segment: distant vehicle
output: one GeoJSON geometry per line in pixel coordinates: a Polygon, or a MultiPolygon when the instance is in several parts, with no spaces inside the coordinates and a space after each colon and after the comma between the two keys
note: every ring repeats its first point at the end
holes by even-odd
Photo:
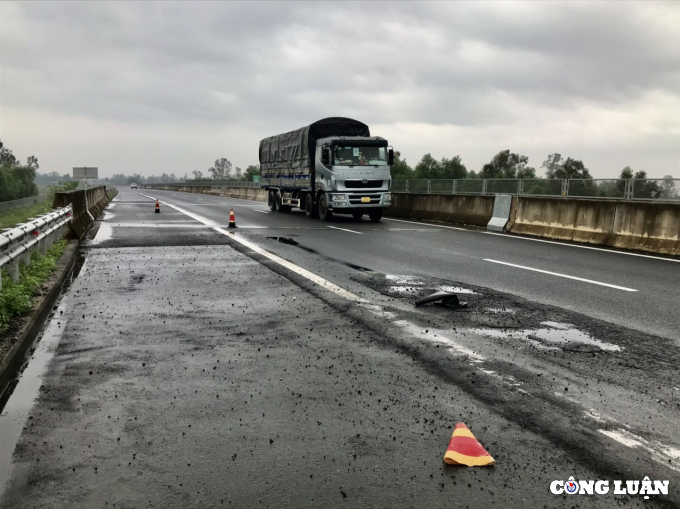
{"type": "Polygon", "coordinates": [[[137,189],[138,187],[139,186],[135,183],[131,183],[130,188],[133,189],[137,189]]]}
{"type": "Polygon", "coordinates": [[[350,214],[359,220],[366,212],[373,222],[381,221],[384,209],[391,205],[391,182],[390,167],[393,163],[393,150],[384,138],[371,136],[367,125],[349,118],[335,117],[320,120],[300,129],[261,140],[259,150],[260,172],[260,187],[268,190],[268,203],[272,211],[289,212],[293,206],[303,209],[309,217],[319,217],[325,221],[331,220],[333,214],[350,214]]]}

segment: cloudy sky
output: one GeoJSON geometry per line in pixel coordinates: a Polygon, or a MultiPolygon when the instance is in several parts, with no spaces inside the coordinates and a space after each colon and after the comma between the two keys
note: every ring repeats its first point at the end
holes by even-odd
{"type": "Polygon", "coordinates": [[[369,124],[372,134],[383,136],[414,165],[427,152],[438,158],[460,155],[468,168],[477,170],[501,149],[526,154],[535,168],[553,151],[582,160],[596,178],[614,177],[625,165],[647,170],[650,176],[680,175],[680,2],[619,1],[593,2],[265,2],[87,2],[4,2],[0,3],[0,139],[22,159],[34,153],[41,163],[40,171],[69,172],[73,166],[98,166],[103,177],[118,172],[147,174],[205,172],[217,157],[228,157],[236,167],[257,163],[259,140],[329,116],[349,116],[369,124]]]}

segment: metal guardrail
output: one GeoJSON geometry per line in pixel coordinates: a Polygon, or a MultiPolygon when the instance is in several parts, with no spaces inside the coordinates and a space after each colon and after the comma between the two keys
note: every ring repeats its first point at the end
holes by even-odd
{"type": "Polygon", "coordinates": [[[19,264],[20,260],[26,266],[30,265],[30,253],[37,249],[44,254],[54,242],[54,235],[61,233],[71,220],[71,206],[58,209],[10,229],[3,230],[0,234],[0,270],[6,268],[11,279],[16,282],[19,277],[19,264]]]}
{"type": "Polygon", "coordinates": [[[644,201],[680,201],[680,179],[667,179],[501,179],[399,180],[392,180],[391,192],[398,193],[450,194],[469,195],[491,195],[502,194],[522,196],[580,198],[606,199],[644,201]]]}

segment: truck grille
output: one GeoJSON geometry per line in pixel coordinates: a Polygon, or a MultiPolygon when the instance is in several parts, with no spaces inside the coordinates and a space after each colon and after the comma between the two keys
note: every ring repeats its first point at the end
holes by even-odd
{"type": "Polygon", "coordinates": [[[345,180],[345,187],[348,189],[359,189],[378,188],[382,187],[384,181],[380,180],[367,180],[365,183],[361,180],[345,180]]]}

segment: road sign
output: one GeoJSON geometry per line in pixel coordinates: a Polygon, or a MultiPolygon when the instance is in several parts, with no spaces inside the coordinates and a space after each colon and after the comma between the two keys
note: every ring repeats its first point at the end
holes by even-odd
{"type": "Polygon", "coordinates": [[[98,167],[73,167],[73,179],[98,179],[98,167]]]}
{"type": "Polygon", "coordinates": [[[253,175],[252,177],[252,181],[255,182],[260,182],[260,176],[258,175],[253,175]]]}

